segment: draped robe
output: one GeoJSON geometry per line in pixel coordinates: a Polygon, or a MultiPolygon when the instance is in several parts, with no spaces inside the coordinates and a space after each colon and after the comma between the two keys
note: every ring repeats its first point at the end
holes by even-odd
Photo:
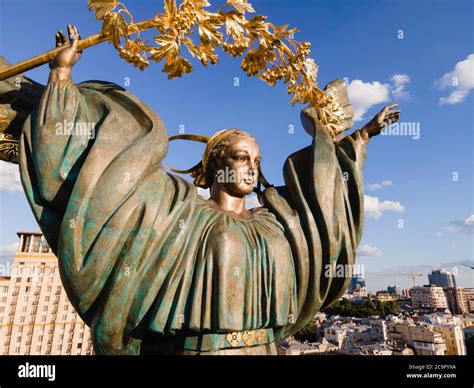
{"type": "Polygon", "coordinates": [[[194,186],[183,178],[166,172],[161,163],[168,150],[168,137],[162,121],[149,107],[135,96],[112,83],[93,81],[75,85],[72,81],[64,80],[48,84],[38,106],[23,124],[20,148],[20,167],[22,183],[32,210],[50,246],[58,258],[61,277],[69,299],[84,322],[92,328],[94,348],[97,354],[139,354],[141,341],[150,332],[169,338],[196,333],[223,333],[272,327],[277,342],[303,328],[317,312],[337,300],[347,288],[350,276],[339,277],[327,274],[330,266],[354,264],[363,228],[363,168],[366,144],[357,131],[335,143],[326,130],[311,113],[306,112],[304,118],[313,131],[313,140],[309,146],[290,155],[283,166],[285,186],[265,188],[261,197],[263,206],[252,209],[253,220],[240,220],[212,207],[198,195],[194,186]],[[92,125],[93,133],[83,131],[92,125]]]}

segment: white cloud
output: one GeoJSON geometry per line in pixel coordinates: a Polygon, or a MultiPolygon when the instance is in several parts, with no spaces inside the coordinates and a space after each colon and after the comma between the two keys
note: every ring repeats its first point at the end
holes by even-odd
{"type": "Polygon", "coordinates": [[[410,78],[408,75],[404,74],[396,74],[391,77],[392,84],[393,82],[392,93],[393,97],[399,99],[407,99],[411,96],[409,94],[405,89],[406,85],[410,82],[410,78]]]}
{"type": "Polygon", "coordinates": [[[359,121],[364,120],[365,113],[372,107],[381,103],[388,102],[391,98],[400,99],[408,99],[410,96],[406,88],[410,81],[409,75],[397,73],[390,78],[392,84],[377,82],[379,81],[368,82],[364,82],[361,80],[354,80],[349,84],[347,88],[349,99],[354,109],[354,121],[359,121]]]}
{"type": "Polygon", "coordinates": [[[468,216],[463,220],[458,220],[452,221],[446,229],[451,232],[463,232],[469,234],[474,234],[474,214],[473,214],[469,216],[468,216]]]}
{"type": "Polygon", "coordinates": [[[372,82],[364,82],[360,80],[354,80],[348,85],[347,89],[350,102],[354,109],[354,121],[360,121],[364,119],[364,115],[372,106],[389,101],[390,89],[389,84],[383,84],[377,81],[372,82]]]}
{"type": "Polygon", "coordinates": [[[380,183],[370,184],[366,185],[366,189],[372,191],[379,190],[385,187],[391,186],[393,182],[390,180],[386,180],[380,183]]]}
{"type": "Polygon", "coordinates": [[[0,162],[0,192],[22,192],[23,188],[21,184],[18,165],[10,163],[4,162],[0,162]]]}
{"type": "Polygon", "coordinates": [[[441,90],[450,89],[454,89],[449,96],[440,98],[439,103],[441,105],[451,105],[463,102],[471,90],[474,89],[474,53],[469,55],[468,55],[466,59],[456,63],[454,70],[445,74],[439,79],[435,81],[435,85],[441,90]]]}
{"type": "Polygon", "coordinates": [[[207,199],[211,196],[210,195],[209,189],[205,189],[198,187],[197,186],[198,195],[199,195],[205,199],[207,199]]]}
{"type": "Polygon", "coordinates": [[[357,255],[361,257],[379,257],[383,256],[383,251],[378,248],[374,246],[372,246],[368,244],[364,244],[360,246],[359,247],[357,251],[357,255]]]}
{"type": "MultiPolygon", "coordinates": [[[[246,197],[246,209],[251,209],[255,207],[260,207],[261,205],[258,201],[256,194],[252,194],[246,197]]],[[[210,196],[210,194],[209,189],[205,189],[197,187],[198,195],[199,195],[205,199],[207,200],[210,196]]]]}
{"type": "Polygon", "coordinates": [[[378,197],[374,197],[365,195],[364,200],[365,213],[370,217],[376,219],[382,217],[383,213],[387,211],[396,212],[400,213],[404,212],[405,208],[400,202],[396,201],[390,201],[388,200],[380,201],[378,197]]]}
{"type": "Polygon", "coordinates": [[[17,250],[18,246],[18,242],[13,243],[4,245],[0,245],[0,259],[5,259],[5,258],[9,259],[12,258],[17,250]]]}

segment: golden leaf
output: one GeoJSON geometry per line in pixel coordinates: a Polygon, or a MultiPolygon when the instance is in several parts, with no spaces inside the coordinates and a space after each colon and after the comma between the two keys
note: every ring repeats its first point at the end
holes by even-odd
{"type": "Polygon", "coordinates": [[[201,42],[205,44],[214,43],[221,43],[222,41],[223,34],[217,30],[224,24],[221,20],[216,18],[214,19],[209,19],[201,23],[198,27],[198,31],[200,36],[201,42]]]}
{"type": "Polygon", "coordinates": [[[128,31],[127,23],[123,17],[120,13],[114,12],[116,13],[112,13],[105,18],[102,28],[102,33],[109,36],[109,41],[115,45],[119,45],[121,36],[126,35],[128,31]]]}
{"type": "Polygon", "coordinates": [[[115,0],[88,0],[88,6],[89,10],[95,10],[95,13],[96,19],[102,19],[111,13],[117,5],[117,1],[115,0]]]}
{"type": "Polygon", "coordinates": [[[167,56],[166,62],[164,67],[161,71],[168,73],[168,79],[178,78],[182,76],[183,73],[190,73],[192,70],[192,66],[190,62],[186,59],[181,56],[177,57],[173,54],[167,56]]]}
{"type": "Polygon", "coordinates": [[[167,15],[172,16],[174,16],[176,13],[176,0],[165,0],[164,8],[167,15]]]}
{"type": "Polygon", "coordinates": [[[251,4],[244,0],[228,0],[226,4],[226,6],[231,6],[235,8],[238,12],[243,14],[243,13],[247,12],[251,13],[255,12],[251,4]]]}
{"type": "Polygon", "coordinates": [[[245,21],[245,18],[242,17],[242,15],[234,11],[224,14],[225,18],[225,26],[226,34],[233,37],[235,39],[243,36],[244,32],[242,25],[245,21]]]}
{"type": "Polygon", "coordinates": [[[154,37],[154,40],[162,47],[151,49],[150,52],[152,54],[149,58],[155,61],[159,62],[166,56],[172,55],[177,56],[179,51],[179,46],[175,39],[172,35],[162,35],[158,37],[154,37]]]}

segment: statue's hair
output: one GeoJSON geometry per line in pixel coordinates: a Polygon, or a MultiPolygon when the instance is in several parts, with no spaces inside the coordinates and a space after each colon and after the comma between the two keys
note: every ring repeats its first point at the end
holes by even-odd
{"type": "Polygon", "coordinates": [[[236,136],[242,135],[247,136],[251,138],[256,141],[255,137],[249,133],[245,131],[241,130],[237,130],[216,144],[209,154],[208,163],[205,176],[206,178],[206,183],[208,183],[208,187],[210,187],[214,181],[216,172],[219,168],[218,160],[224,157],[226,153],[230,140],[231,139],[236,136]]]}

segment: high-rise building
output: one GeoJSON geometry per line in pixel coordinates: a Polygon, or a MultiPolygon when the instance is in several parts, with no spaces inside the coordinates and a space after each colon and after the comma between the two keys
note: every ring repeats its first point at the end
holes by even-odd
{"type": "Polygon", "coordinates": [[[18,233],[20,240],[18,249],[14,257],[10,278],[0,278],[0,355],[87,355],[93,353],[90,329],[86,326],[70,303],[61,282],[57,258],[52,252],[41,233],[29,233],[22,232],[18,233]]]}
{"type": "Polygon", "coordinates": [[[474,288],[465,288],[457,287],[456,290],[457,301],[460,309],[460,314],[474,312],[474,288]]]}
{"type": "Polygon", "coordinates": [[[439,287],[456,287],[456,283],[454,275],[449,272],[444,271],[444,270],[439,269],[437,270],[433,270],[431,274],[428,274],[429,285],[433,285],[439,287]]]}
{"type": "Polygon", "coordinates": [[[412,304],[413,308],[418,309],[422,308],[429,309],[445,309],[448,307],[446,297],[443,291],[443,288],[434,286],[430,286],[422,287],[413,287],[411,297],[412,295],[412,304]]]}
{"type": "Polygon", "coordinates": [[[433,330],[442,334],[446,344],[446,355],[467,355],[466,351],[463,328],[459,325],[453,324],[433,324],[433,330]]]}
{"type": "Polygon", "coordinates": [[[473,312],[474,310],[470,304],[470,302],[474,302],[474,289],[470,288],[454,287],[448,287],[444,289],[448,305],[448,309],[454,314],[458,315],[466,313],[473,312]]]}
{"type": "Polygon", "coordinates": [[[387,288],[388,293],[390,294],[397,295],[401,295],[401,291],[399,286],[397,285],[389,285],[387,288]]]}
{"type": "Polygon", "coordinates": [[[355,290],[357,287],[357,289],[366,288],[366,283],[363,277],[359,274],[356,274],[352,277],[348,291],[350,292],[355,290]]]}

